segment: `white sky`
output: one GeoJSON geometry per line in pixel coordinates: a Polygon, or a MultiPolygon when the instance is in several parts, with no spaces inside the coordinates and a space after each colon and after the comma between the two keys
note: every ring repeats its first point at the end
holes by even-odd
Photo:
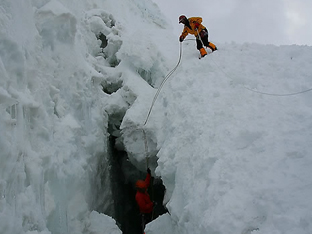
{"type": "Polygon", "coordinates": [[[172,22],[174,29],[174,33],[178,36],[182,30],[182,25],[177,24],[179,15],[183,14],[188,17],[195,16],[199,16],[203,17],[203,23],[209,30],[209,40],[217,42],[235,42],[239,43],[250,42],[254,42],[264,44],[273,44],[278,45],[287,44],[312,45],[312,0],[272,0],[253,1],[247,0],[213,0],[207,1],[195,0],[191,1],[187,0],[153,0],[160,8],[166,17],[172,22]]]}

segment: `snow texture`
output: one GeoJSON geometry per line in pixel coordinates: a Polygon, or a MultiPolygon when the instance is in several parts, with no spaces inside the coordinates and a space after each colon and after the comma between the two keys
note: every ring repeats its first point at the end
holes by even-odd
{"type": "Polygon", "coordinates": [[[210,32],[210,40],[216,44],[219,50],[199,60],[194,40],[186,40],[181,44],[157,6],[150,1],[94,0],[85,1],[61,0],[30,0],[20,1],[2,0],[0,6],[0,191],[0,233],[41,234],[74,234],[122,233],[110,216],[98,212],[100,207],[109,213],[112,199],[108,157],[109,153],[108,140],[109,134],[117,138],[117,148],[127,151],[130,160],[139,170],[146,171],[146,156],[154,176],[160,177],[166,187],[165,204],[169,211],[146,226],[146,234],[183,234],[192,233],[227,234],[312,234],[312,178],[312,121],[312,92],[307,92],[312,86],[312,48],[308,46],[287,45],[283,46],[227,43],[220,44],[212,39],[215,32],[210,32]],[[183,60],[162,87],[162,81],[177,64],[180,50],[183,60]],[[153,106],[152,101],[160,85],[161,90],[153,106]],[[145,146],[143,130],[146,134],[147,152],[145,146]],[[151,107],[151,115],[146,118],[151,107]]]}

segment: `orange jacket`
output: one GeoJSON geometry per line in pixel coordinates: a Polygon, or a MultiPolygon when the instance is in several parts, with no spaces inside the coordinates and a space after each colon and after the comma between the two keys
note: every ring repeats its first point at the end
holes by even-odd
{"type": "Polygon", "coordinates": [[[147,188],[149,187],[151,176],[150,174],[147,174],[145,181],[146,185],[146,189],[145,192],[137,191],[135,198],[139,207],[141,213],[151,213],[153,210],[153,203],[150,198],[148,193],[147,192],[147,188]]]}
{"type": "Polygon", "coordinates": [[[202,18],[200,17],[192,17],[188,19],[191,28],[189,28],[189,27],[185,25],[182,33],[181,35],[184,39],[188,34],[192,34],[196,36],[197,37],[199,31],[200,33],[204,28],[205,30],[205,26],[204,26],[200,23],[202,23],[202,18]],[[197,23],[199,24],[198,31],[195,29],[195,24],[197,23]]]}

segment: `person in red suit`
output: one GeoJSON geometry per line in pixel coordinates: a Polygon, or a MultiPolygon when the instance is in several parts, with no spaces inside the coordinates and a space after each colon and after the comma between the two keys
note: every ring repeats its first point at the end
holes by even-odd
{"type": "Polygon", "coordinates": [[[142,219],[142,233],[144,233],[145,225],[152,220],[152,214],[154,205],[157,205],[153,202],[152,202],[148,193],[147,190],[150,184],[151,178],[151,172],[149,168],[147,170],[147,174],[145,180],[138,180],[136,183],[136,187],[137,191],[135,197],[137,204],[138,204],[142,219]]]}

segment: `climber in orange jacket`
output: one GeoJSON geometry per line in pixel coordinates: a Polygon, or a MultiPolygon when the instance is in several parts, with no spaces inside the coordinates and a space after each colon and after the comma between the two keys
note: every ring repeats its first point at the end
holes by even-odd
{"type": "Polygon", "coordinates": [[[144,233],[144,229],[146,224],[152,220],[152,216],[153,208],[156,203],[152,202],[148,193],[147,194],[147,190],[150,184],[151,176],[151,172],[149,168],[147,170],[147,174],[145,180],[138,180],[136,183],[136,187],[137,191],[135,197],[137,203],[139,207],[140,212],[142,216],[142,233],[144,233]]]}
{"type": "Polygon", "coordinates": [[[208,31],[206,27],[201,24],[202,22],[202,18],[200,17],[194,17],[188,18],[184,15],[179,16],[179,23],[183,23],[184,24],[184,28],[182,33],[179,39],[181,43],[182,42],[188,34],[193,34],[196,38],[197,48],[200,52],[201,57],[203,57],[208,54],[207,53],[205,49],[204,50],[203,45],[210,48],[213,51],[217,50],[217,47],[212,43],[208,41],[208,31]]]}

